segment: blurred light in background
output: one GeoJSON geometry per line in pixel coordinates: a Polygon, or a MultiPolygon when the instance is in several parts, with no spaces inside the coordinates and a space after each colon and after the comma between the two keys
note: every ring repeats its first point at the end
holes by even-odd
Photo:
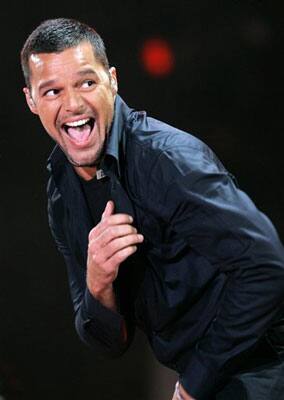
{"type": "Polygon", "coordinates": [[[141,48],[141,59],[143,68],[145,69],[147,73],[155,77],[164,77],[172,73],[175,63],[175,59],[173,51],[170,45],[166,40],[159,38],[151,38],[144,42],[141,48]]]}

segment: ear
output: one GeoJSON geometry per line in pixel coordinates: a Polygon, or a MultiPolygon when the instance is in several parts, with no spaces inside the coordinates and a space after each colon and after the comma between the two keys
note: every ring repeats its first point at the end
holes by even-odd
{"type": "Polygon", "coordinates": [[[26,87],[22,89],[25,95],[26,101],[31,112],[37,115],[38,114],[36,105],[33,99],[29,89],[26,87]]]}
{"type": "Polygon", "coordinates": [[[111,90],[112,88],[113,95],[116,95],[118,90],[118,85],[116,71],[115,67],[111,67],[109,70],[110,76],[111,90]]]}

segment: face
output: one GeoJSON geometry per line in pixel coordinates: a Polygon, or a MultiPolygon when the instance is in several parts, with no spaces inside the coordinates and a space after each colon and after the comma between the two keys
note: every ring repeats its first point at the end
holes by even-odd
{"type": "Polygon", "coordinates": [[[87,167],[95,165],[98,161],[103,151],[106,138],[112,122],[114,110],[114,101],[117,90],[116,72],[113,67],[108,71],[97,61],[90,43],[84,42],[76,47],[70,48],[58,53],[44,53],[32,55],[29,61],[31,75],[31,89],[24,88],[27,102],[31,111],[38,115],[46,131],[59,145],[73,165],[77,167],[87,167]]]}

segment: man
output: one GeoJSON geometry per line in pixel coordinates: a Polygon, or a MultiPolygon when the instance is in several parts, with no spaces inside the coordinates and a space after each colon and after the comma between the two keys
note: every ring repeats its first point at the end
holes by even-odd
{"type": "Polygon", "coordinates": [[[60,18],[44,21],[28,37],[20,54],[26,84],[24,91],[29,109],[39,117],[46,131],[57,144],[49,159],[48,208],[49,224],[58,248],[65,258],[75,312],[76,328],[81,339],[102,354],[111,357],[120,356],[130,345],[136,325],[145,332],[158,360],[179,373],[179,379],[172,400],[241,398],[256,399],[279,399],[279,391],[284,388],[280,378],[283,366],[278,348],[281,344],[281,318],[283,314],[284,286],[284,260],[283,247],[271,222],[236,185],[234,180],[208,146],[193,136],[129,108],[117,93],[116,68],[109,68],[102,39],[91,27],[74,20],[60,18]]]}

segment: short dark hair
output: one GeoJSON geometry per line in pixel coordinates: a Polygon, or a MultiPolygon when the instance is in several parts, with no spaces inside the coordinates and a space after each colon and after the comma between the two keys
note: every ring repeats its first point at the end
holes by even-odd
{"type": "Polygon", "coordinates": [[[109,64],[105,49],[105,46],[103,41],[99,34],[90,26],[77,20],[68,18],[56,18],[46,20],[39,24],[37,28],[33,30],[27,39],[21,51],[21,65],[27,87],[30,87],[30,76],[29,59],[32,54],[47,53],[59,53],[68,48],[75,47],[83,42],[88,42],[92,45],[95,57],[103,66],[107,71],[109,68],[109,64]]]}

